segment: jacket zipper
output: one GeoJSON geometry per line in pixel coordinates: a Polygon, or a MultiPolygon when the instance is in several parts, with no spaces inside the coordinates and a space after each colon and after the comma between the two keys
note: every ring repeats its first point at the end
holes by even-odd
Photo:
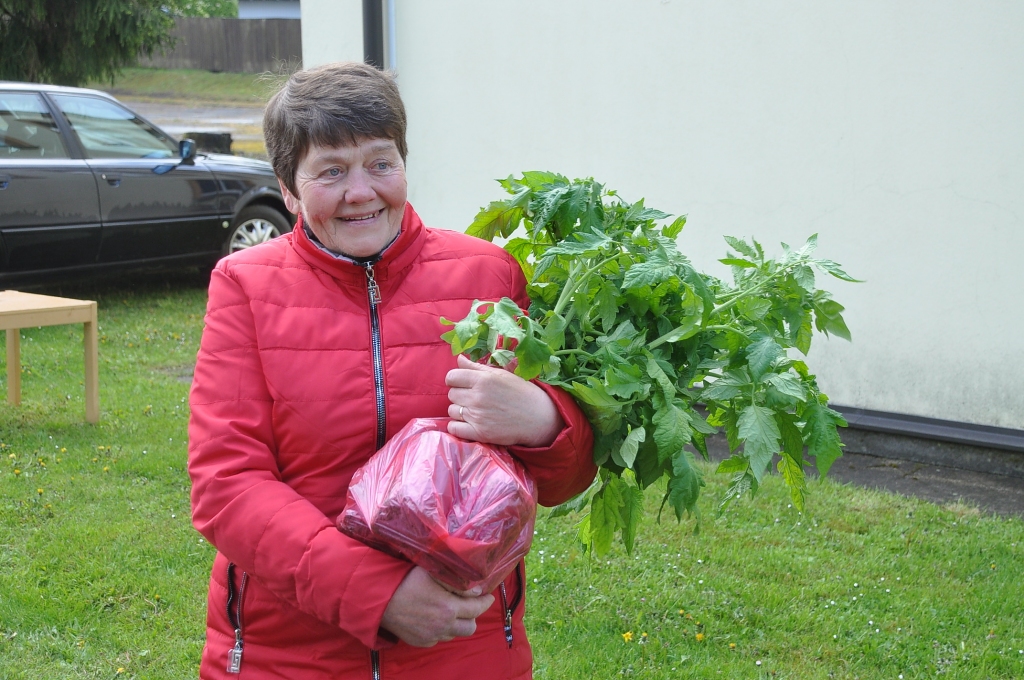
{"type": "Polygon", "coordinates": [[[514,612],[521,602],[524,589],[524,580],[522,570],[522,561],[516,565],[516,573],[518,588],[516,596],[510,607],[507,598],[505,585],[503,581],[499,586],[505,616],[504,623],[504,630],[507,646],[511,649],[513,645],[512,622],[514,612]]]}
{"type": "Polygon", "coordinates": [[[383,366],[378,306],[382,300],[379,287],[374,276],[373,263],[368,263],[364,266],[366,271],[371,329],[371,344],[377,415],[376,449],[380,449],[385,444],[386,438],[386,426],[385,399],[383,377],[383,366]]]}
{"type": "MultiPolygon", "coordinates": [[[[383,379],[383,364],[378,306],[382,300],[379,287],[374,277],[373,263],[366,263],[365,267],[370,316],[371,336],[371,345],[377,417],[377,423],[375,448],[380,449],[386,443],[386,428],[385,397],[383,379]]],[[[372,680],[380,680],[380,654],[378,650],[370,650],[372,680]]]]}
{"type": "Polygon", "coordinates": [[[235,646],[228,653],[227,673],[234,674],[240,674],[243,649],[243,636],[242,605],[248,577],[247,573],[243,571],[237,594],[235,593],[234,576],[235,564],[229,563],[227,567],[227,590],[226,609],[229,623],[235,631],[235,646]]]}
{"type": "Polygon", "coordinates": [[[375,650],[371,650],[371,660],[372,680],[380,680],[380,670],[379,651],[375,650]]]}

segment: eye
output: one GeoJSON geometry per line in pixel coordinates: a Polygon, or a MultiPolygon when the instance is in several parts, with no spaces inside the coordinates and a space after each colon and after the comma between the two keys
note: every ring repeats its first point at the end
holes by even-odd
{"type": "Polygon", "coordinates": [[[335,167],[331,168],[327,171],[327,175],[331,177],[336,177],[340,175],[341,174],[341,170],[339,168],[335,167]]]}
{"type": "Polygon", "coordinates": [[[384,171],[390,168],[391,164],[387,161],[379,161],[375,164],[375,168],[379,171],[384,171]]]}

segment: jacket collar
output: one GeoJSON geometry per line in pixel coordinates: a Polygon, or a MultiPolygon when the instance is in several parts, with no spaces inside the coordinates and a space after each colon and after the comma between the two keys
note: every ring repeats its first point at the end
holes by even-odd
{"type": "MultiPolygon", "coordinates": [[[[405,206],[400,232],[397,238],[385,248],[373,264],[374,278],[380,282],[387,281],[391,277],[396,277],[415,260],[422,248],[425,235],[424,224],[408,201],[405,206]]],[[[303,225],[303,219],[300,215],[291,234],[293,247],[303,260],[316,269],[321,270],[333,277],[346,283],[363,283],[366,279],[365,265],[345,256],[332,254],[310,240],[303,225]]]]}

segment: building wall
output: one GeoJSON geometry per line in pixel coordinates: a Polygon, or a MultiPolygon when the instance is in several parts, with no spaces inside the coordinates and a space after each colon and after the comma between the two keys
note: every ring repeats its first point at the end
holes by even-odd
{"type": "Polygon", "coordinates": [[[238,19],[269,19],[273,18],[286,19],[301,19],[300,4],[299,0],[238,0],[238,19]]]}
{"type": "MultiPolygon", "coordinates": [[[[646,196],[648,205],[690,217],[679,244],[700,268],[725,276],[723,234],[754,235],[772,251],[818,232],[821,255],[838,261],[866,283],[824,282],[845,307],[854,342],[817,339],[809,360],[833,401],[843,405],[1024,430],[1024,268],[1018,262],[1024,243],[1024,6],[1007,0],[977,3],[871,0],[859,3],[643,0],[585,0],[497,2],[396,0],[397,68],[409,115],[409,197],[428,224],[463,230],[479,207],[502,195],[492,179],[532,168],[597,178],[630,199],[646,196]]],[[[345,39],[316,46],[305,31],[349,30],[326,7],[352,4],[304,1],[304,63],[362,57],[345,39]]]]}
{"type": "Polygon", "coordinates": [[[361,0],[301,0],[301,10],[305,19],[302,23],[303,63],[309,67],[332,61],[363,61],[363,51],[362,4],[361,0]]]}

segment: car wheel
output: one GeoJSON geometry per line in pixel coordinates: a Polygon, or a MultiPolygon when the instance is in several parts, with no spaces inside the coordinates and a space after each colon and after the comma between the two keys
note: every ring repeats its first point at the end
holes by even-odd
{"type": "Polygon", "coordinates": [[[236,217],[231,228],[231,232],[223,247],[223,256],[266,242],[291,230],[291,226],[287,218],[276,210],[267,206],[258,205],[248,207],[240,211],[236,217]]]}

